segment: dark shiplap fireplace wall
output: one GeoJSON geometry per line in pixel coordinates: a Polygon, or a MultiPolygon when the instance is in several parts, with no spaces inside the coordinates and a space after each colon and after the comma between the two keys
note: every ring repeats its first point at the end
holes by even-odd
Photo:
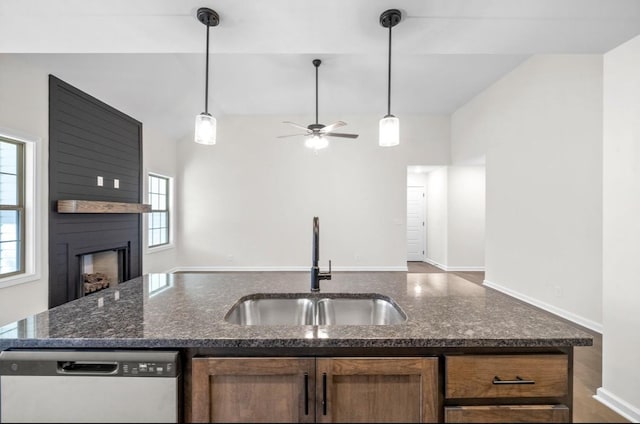
{"type": "Polygon", "coordinates": [[[142,203],[142,124],[138,121],[51,75],[49,82],[49,307],[54,307],[82,296],[80,255],[114,249],[128,248],[126,279],[141,275],[141,231],[142,215],[134,213],[112,214],[63,214],[56,211],[56,201],[72,199],[133,203],[142,203]],[[97,186],[98,175],[103,178],[103,186],[97,186]],[[114,187],[114,179],[119,180],[119,188],[114,187]]]}

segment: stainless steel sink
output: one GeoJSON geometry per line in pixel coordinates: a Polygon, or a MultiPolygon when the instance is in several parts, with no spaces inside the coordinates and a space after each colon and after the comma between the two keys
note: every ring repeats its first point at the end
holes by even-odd
{"type": "Polygon", "coordinates": [[[225,320],[232,323],[243,325],[313,325],[315,304],[313,300],[302,298],[248,298],[237,302],[226,315],[225,320]]]}
{"type": "Polygon", "coordinates": [[[391,325],[400,324],[407,320],[406,315],[398,305],[390,298],[377,294],[301,294],[256,294],[243,297],[229,310],[225,317],[226,321],[240,325],[391,325]]]}
{"type": "Polygon", "coordinates": [[[394,303],[382,298],[326,298],[318,300],[317,305],[317,325],[383,325],[400,324],[406,320],[406,316],[394,303]]]}

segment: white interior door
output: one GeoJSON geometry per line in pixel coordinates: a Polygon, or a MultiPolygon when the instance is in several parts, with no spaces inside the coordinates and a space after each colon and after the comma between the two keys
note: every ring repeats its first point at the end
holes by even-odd
{"type": "Polygon", "coordinates": [[[422,186],[409,186],[407,189],[407,261],[423,261],[425,257],[425,227],[425,188],[422,186]]]}

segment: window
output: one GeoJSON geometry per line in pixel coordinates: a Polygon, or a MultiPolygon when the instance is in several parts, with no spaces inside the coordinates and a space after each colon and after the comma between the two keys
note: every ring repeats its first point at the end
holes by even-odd
{"type": "Polygon", "coordinates": [[[149,174],[148,181],[148,198],[151,205],[151,212],[148,217],[148,247],[155,247],[169,244],[170,239],[169,216],[169,197],[170,179],[159,175],[149,174]]]}
{"type": "Polygon", "coordinates": [[[25,147],[24,143],[6,138],[0,136],[0,278],[25,272],[25,194],[24,190],[25,184],[24,165],[25,147]]]}

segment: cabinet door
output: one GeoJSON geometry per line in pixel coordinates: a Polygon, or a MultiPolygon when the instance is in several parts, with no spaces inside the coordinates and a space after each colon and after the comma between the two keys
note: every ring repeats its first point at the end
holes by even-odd
{"type": "Polygon", "coordinates": [[[313,422],[315,417],[314,403],[315,391],[315,359],[311,358],[193,358],[192,363],[192,421],[197,422],[313,422]]]}
{"type": "Polygon", "coordinates": [[[316,414],[318,422],[438,422],[438,365],[437,358],[317,358],[316,372],[316,414]]]}

